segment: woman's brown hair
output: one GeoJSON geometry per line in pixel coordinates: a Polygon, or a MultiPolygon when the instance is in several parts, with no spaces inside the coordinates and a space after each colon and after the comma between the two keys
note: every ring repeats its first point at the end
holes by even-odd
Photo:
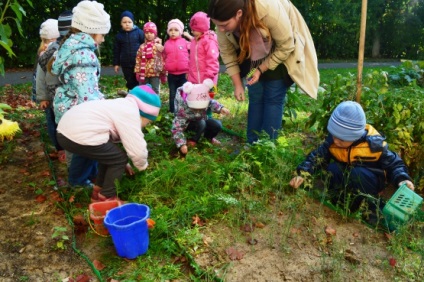
{"type": "Polygon", "coordinates": [[[245,5],[243,9],[243,14],[240,20],[240,37],[239,41],[240,49],[240,53],[238,57],[238,62],[240,63],[247,59],[251,57],[250,35],[251,31],[255,29],[261,29],[265,30],[270,40],[271,38],[270,32],[268,27],[264,25],[262,21],[259,19],[256,8],[255,0],[246,0],[245,5]]]}
{"type": "MultiPolygon", "coordinates": [[[[210,0],[208,10],[208,16],[213,19],[220,21],[227,21],[236,16],[236,13],[240,10],[242,10],[242,16],[240,20],[240,40],[239,38],[240,52],[238,59],[239,63],[243,62],[246,58],[250,58],[251,53],[250,38],[250,32],[255,29],[264,29],[271,41],[269,29],[261,22],[257,14],[255,2],[257,0],[210,0]]],[[[276,1],[278,0],[271,0],[276,1]]]]}

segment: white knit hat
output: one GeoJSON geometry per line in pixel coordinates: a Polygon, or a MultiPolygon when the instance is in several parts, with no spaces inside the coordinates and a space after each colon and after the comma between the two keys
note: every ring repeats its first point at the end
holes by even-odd
{"type": "Polygon", "coordinates": [[[110,19],[110,15],[104,11],[104,5],[95,1],[91,1],[85,0],[80,2],[79,2],[77,6],[73,8],[73,13],[72,22],[71,26],[78,29],[83,32],[90,34],[105,34],[109,33],[111,26],[110,19]]]}
{"type": "Polygon", "coordinates": [[[58,20],[54,19],[48,19],[40,25],[40,37],[44,39],[52,39],[59,38],[60,36],[58,28],[58,20]]]}

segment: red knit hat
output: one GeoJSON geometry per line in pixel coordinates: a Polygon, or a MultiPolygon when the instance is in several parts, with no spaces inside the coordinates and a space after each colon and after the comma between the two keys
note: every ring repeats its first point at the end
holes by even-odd
{"type": "Polygon", "coordinates": [[[143,30],[146,34],[146,32],[151,32],[155,34],[156,37],[157,35],[157,28],[155,24],[156,23],[150,22],[148,22],[144,25],[143,30]]]}
{"type": "Polygon", "coordinates": [[[196,12],[192,17],[190,21],[190,27],[192,31],[196,31],[204,33],[210,29],[210,19],[205,12],[196,12]]]}

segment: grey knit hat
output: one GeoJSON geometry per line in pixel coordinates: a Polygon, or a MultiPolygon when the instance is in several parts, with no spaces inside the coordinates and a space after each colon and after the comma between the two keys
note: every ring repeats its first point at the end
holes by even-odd
{"type": "Polygon", "coordinates": [[[335,137],[344,141],[355,141],[362,137],[365,132],[366,119],[365,114],[360,104],[356,102],[350,101],[346,101],[339,104],[333,112],[329,120],[327,128],[330,133],[335,137]]]}
{"type": "Polygon", "coordinates": [[[108,34],[111,27],[110,16],[104,9],[104,5],[95,1],[91,1],[85,0],[78,3],[76,7],[73,8],[72,27],[76,28],[83,32],[90,34],[108,34]]]}

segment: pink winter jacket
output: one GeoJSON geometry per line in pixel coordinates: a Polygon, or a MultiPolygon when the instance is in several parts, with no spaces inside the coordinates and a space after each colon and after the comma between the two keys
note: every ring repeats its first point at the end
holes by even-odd
{"type": "Polygon", "coordinates": [[[165,63],[165,70],[170,74],[178,75],[188,73],[189,69],[189,52],[190,42],[183,38],[181,37],[175,39],[171,39],[171,38],[166,41],[164,45],[164,49],[162,53],[165,63]]]}
{"type": "Polygon", "coordinates": [[[191,41],[190,50],[190,60],[188,77],[188,81],[195,84],[201,84],[207,78],[212,79],[215,85],[217,84],[219,69],[219,50],[217,38],[216,33],[210,30],[206,32],[197,40],[194,37],[191,41]]]}

